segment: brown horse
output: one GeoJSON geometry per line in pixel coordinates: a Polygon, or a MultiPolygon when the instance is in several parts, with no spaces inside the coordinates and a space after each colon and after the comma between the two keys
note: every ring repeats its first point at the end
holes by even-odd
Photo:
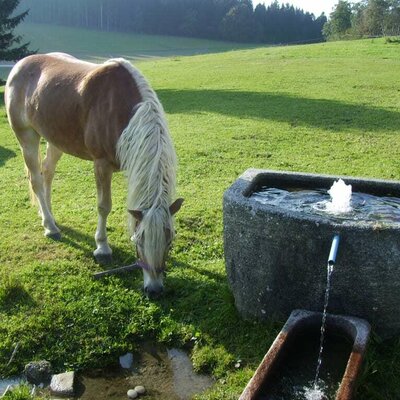
{"type": "Polygon", "coordinates": [[[107,240],[106,221],[111,209],[111,179],[114,171],[125,170],[127,174],[129,222],[143,270],[145,291],[150,295],[159,294],[163,288],[163,274],[167,253],[174,235],[173,216],[180,208],[183,200],[179,199],[172,203],[176,182],[176,155],[169,133],[163,109],[155,93],[141,73],[124,59],[112,59],[100,65],[82,61],[63,53],[53,53],[45,55],[32,55],[18,62],[12,70],[6,84],[5,101],[9,122],[18,139],[29,175],[31,188],[37,199],[46,237],[61,239],[60,231],[56,225],[51,208],[51,186],[57,162],[64,152],[80,158],[93,161],[97,188],[98,208],[98,222],[95,237],[97,248],[93,253],[97,260],[110,260],[112,252],[107,240]],[[42,163],[39,150],[40,136],[47,140],[47,151],[42,163]]]}

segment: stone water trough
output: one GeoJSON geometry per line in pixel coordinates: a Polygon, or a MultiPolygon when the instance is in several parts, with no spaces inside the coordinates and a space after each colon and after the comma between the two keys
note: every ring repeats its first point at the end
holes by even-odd
{"type": "MultiPolygon", "coordinates": [[[[398,310],[400,302],[400,221],[390,225],[380,221],[336,220],[327,215],[316,214],[287,209],[282,205],[263,204],[250,197],[262,187],[301,189],[329,189],[338,176],[333,176],[249,169],[225,192],[223,202],[224,232],[224,247],[228,280],[233,293],[238,311],[244,318],[255,317],[261,319],[274,318],[284,321],[295,308],[321,312],[323,310],[326,285],[326,272],[327,258],[334,234],[341,235],[338,255],[332,278],[328,313],[359,317],[369,321],[374,331],[384,339],[400,334],[400,314],[398,310]]],[[[352,185],[353,192],[361,192],[378,196],[391,196],[400,197],[400,182],[341,177],[348,184],[352,185]]]]}

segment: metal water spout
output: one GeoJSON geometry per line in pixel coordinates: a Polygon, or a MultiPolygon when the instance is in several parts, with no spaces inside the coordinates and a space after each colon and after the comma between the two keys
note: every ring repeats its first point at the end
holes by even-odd
{"type": "Polygon", "coordinates": [[[340,236],[337,234],[336,234],[333,239],[329,255],[328,262],[328,266],[332,266],[335,265],[336,261],[337,254],[340,240],[340,236]]]}

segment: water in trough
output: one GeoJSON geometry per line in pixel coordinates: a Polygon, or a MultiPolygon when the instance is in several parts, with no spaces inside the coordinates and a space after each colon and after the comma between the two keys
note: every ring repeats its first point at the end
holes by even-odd
{"type": "Polygon", "coordinates": [[[297,211],[309,214],[314,214],[325,217],[328,216],[333,221],[339,223],[347,221],[359,221],[364,224],[369,223],[373,224],[377,223],[386,224],[395,227],[400,227],[400,198],[385,196],[376,196],[369,194],[357,192],[352,192],[351,203],[351,209],[344,212],[338,212],[332,208],[330,195],[327,190],[323,189],[307,190],[296,190],[296,188],[281,189],[266,187],[257,192],[253,193],[251,197],[261,203],[282,208],[289,211],[297,211]]]}
{"type": "Polygon", "coordinates": [[[324,344],[323,361],[318,380],[318,386],[314,388],[316,361],[318,357],[320,348],[320,335],[318,331],[314,329],[309,331],[305,331],[300,335],[298,335],[289,348],[285,357],[281,362],[281,367],[276,372],[261,389],[256,400],[334,400],[338,387],[343,376],[352,347],[352,344],[345,338],[334,334],[327,329],[324,344]]]}

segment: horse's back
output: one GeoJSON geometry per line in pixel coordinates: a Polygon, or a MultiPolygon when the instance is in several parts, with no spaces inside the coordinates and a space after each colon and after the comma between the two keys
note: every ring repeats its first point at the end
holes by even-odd
{"type": "Polygon", "coordinates": [[[64,152],[86,159],[108,158],[115,163],[115,142],[129,121],[133,107],[140,99],[135,94],[135,84],[129,72],[121,65],[110,63],[99,65],[82,61],[63,53],[54,53],[46,55],[32,55],[18,62],[11,72],[6,87],[5,97],[7,112],[11,124],[18,137],[18,132],[29,128],[34,130],[48,141],[64,152]]]}
{"type": "Polygon", "coordinates": [[[57,55],[32,55],[18,62],[12,70],[6,84],[5,97],[7,112],[11,125],[17,136],[26,129],[32,129],[61,150],[88,159],[88,155],[83,142],[83,126],[78,122],[82,120],[82,110],[80,106],[79,83],[83,77],[97,66],[93,64],[81,63],[75,59],[57,55]]]}
{"type": "Polygon", "coordinates": [[[44,91],[58,87],[70,92],[75,92],[80,78],[97,67],[97,65],[80,61],[73,57],[63,53],[51,53],[47,55],[35,55],[29,56],[19,61],[12,69],[7,80],[5,91],[6,106],[9,110],[14,104],[23,100],[28,100],[26,103],[18,105],[29,107],[33,99],[44,91]]]}

